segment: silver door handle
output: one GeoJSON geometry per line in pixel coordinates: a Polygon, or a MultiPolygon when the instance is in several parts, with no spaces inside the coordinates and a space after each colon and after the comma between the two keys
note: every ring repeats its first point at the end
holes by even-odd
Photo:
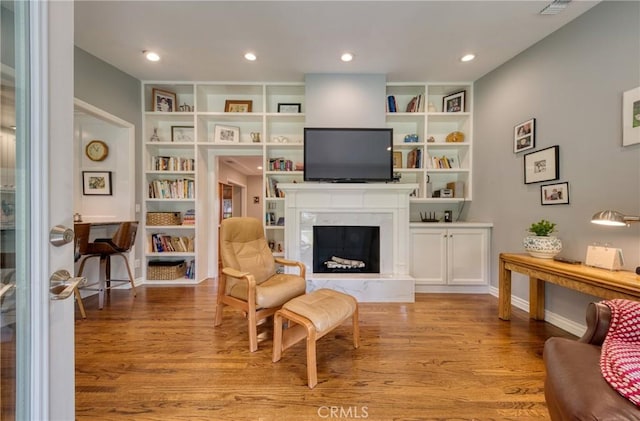
{"type": "Polygon", "coordinates": [[[53,273],[50,278],[50,300],[63,300],[72,295],[77,287],[84,285],[86,282],[86,277],[71,277],[70,273],[66,270],[62,269],[53,273]]]}

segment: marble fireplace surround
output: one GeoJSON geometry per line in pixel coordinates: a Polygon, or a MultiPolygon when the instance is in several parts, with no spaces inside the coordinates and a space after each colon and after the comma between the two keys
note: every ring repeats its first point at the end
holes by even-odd
{"type": "Polygon", "coordinates": [[[409,194],[417,188],[417,184],[380,183],[346,184],[318,183],[282,183],[277,186],[285,193],[285,254],[286,258],[303,262],[307,268],[307,290],[312,291],[319,288],[329,288],[344,292],[354,296],[361,302],[413,302],[415,289],[413,278],[409,274],[409,194]],[[355,273],[313,273],[313,225],[331,225],[376,226],[380,227],[380,274],[355,273]]]}

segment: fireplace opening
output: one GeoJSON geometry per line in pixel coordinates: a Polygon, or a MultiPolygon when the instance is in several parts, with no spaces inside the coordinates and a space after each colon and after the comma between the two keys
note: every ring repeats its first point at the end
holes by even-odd
{"type": "Polygon", "coordinates": [[[376,226],[313,226],[313,273],[380,273],[380,228],[376,226]]]}

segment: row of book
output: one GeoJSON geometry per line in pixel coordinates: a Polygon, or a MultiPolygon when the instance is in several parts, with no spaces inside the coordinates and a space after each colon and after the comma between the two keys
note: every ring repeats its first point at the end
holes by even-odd
{"type": "Polygon", "coordinates": [[[268,178],[266,184],[266,197],[271,198],[283,198],[285,197],[285,193],[277,187],[278,181],[272,178],[268,178]]]}
{"type": "Polygon", "coordinates": [[[444,156],[440,157],[435,156],[431,157],[431,168],[438,169],[451,169],[460,168],[459,162],[457,157],[451,155],[449,156],[444,156]]]}
{"type": "Polygon", "coordinates": [[[195,263],[195,259],[191,260],[186,263],[187,265],[185,275],[185,279],[195,279],[195,273],[196,275],[195,268],[196,270],[195,263]]]}
{"type": "Polygon", "coordinates": [[[194,179],[184,178],[185,179],[169,180],[154,180],[149,183],[149,198],[164,199],[191,199],[195,198],[195,183],[194,179]]]}
{"type": "Polygon", "coordinates": [[[150,171],[194,171],[195,160],[191,158],[187,158],[171,156],[152,156],[151,159],[150,171]]]}
{"type": "Polygon", "coordinates": [[[195,247],[194,244],[194,239],[186,236],[173,236],[162,233],[155,233],[150,235],[149,236],[149,249],[153,252],[159,253],[170,252],[194,252],[195,247]]]}
{"type": "Polygon", "coordinates": [[[279,158],[273,158],[269,160],[269,164],[268,169],[270,171],[294,171],[294,166],[293,161],[281,157],[279,158]]]}
{"type": "Polygon", "coordinates": [[[182,224],[185,225],[195,225],[195,209],[188,209],[185,213],[182,219],[182,224]]]}
{"type": "MultiPolygon", "coordinates": [[[[413,97],[407,104],[405,108],[404,112],[424,112],[424,96],[421,94],[418,95],[413,97]]],[[[403,112],[398,106],[397,101],[394,95],[388,95],[387,98],[387,112],[391,113],[396,112],[403,112]]]]}

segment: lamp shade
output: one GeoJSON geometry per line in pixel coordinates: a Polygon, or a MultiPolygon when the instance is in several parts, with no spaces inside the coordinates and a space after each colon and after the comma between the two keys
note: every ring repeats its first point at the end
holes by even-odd
{"type": "Polygon", "coordinates": [[[593,215],[591,222],[597,224],[611,226],[625,226],[632,222],[637,222],[639,217],[627,216],[624,215],[619,212],[611,210],[604,210],[600,211],[593,215]]]}

